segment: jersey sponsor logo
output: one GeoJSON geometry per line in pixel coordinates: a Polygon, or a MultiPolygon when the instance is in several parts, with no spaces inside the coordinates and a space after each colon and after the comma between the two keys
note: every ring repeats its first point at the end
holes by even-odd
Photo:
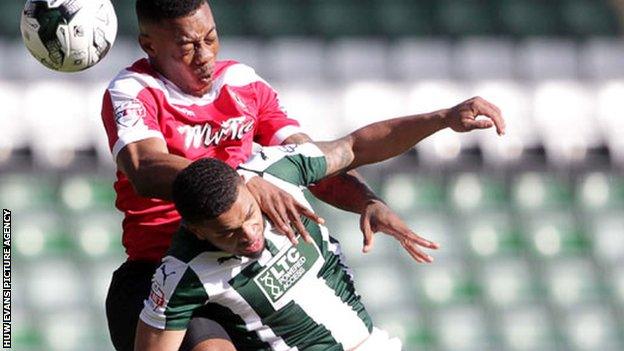
{"type": "Polygon", "coordinates": [[[260,150],[259,153],[263,161],[264,159],[264,161],[268,160],[268,157],[266,153],[262,150],[260,150]]]}
{"type": "Polygon", "coordinates": [[[307,274],[313,267],[320,257],[320,252],[315,244],[309,244],[301,240],[296,246],[289,246],[287,250],[283,251],[274,257],[260,273],[254,279],[255,283],[271,303],[275,303],[281,298],[307,274]]]}
{"type": "Polygon", "coordinates": [[[285,153],[289,153],[290,154],[295,153],[297,149],[297,145],[293,144],[288,144],[290,145],[283,145],[278,147],[279,150],[285,153]]]}
{"type": "Polygon", "coordinates": [[[177,128],[178,132],[185,136],[185,149],[198,148],[201,146],[216,146],[225,140],[242,140],[244,136],[252,130],[254,126],[254,120],[246,120],[246,116],[244,116],[230,118],[223,122],[218,130],[213,130],[212,126],[208,123],[201,125],[185,125],[177,128]]]}
{"type": "Polygon", "coordinates": [[[139,120],[143,119],[146,115],[146,111],[142,102],[138,100],[133,100],[129,101],[126,101],[118,105],[114,110],[115,118],[116,122],[119,126],[128,128],[133,126],[137,124],[139,120]]]}
{"type": "Polygon", "coordinates": [[[161,288],[157,281],[154,280],[152,283],[152,287],[149,296],[149,300],[153,311],[157,311],[159,309],[164,307],[165,303],[165,296],[164,292],[161,288]]]}
{"type": "Polygon", "coordinates": [[[166,284],[166,281],[167,277],[168,277],[176,273],[177,272],[173,271],[167,274],[166,271],[166,265],[162,265],[160,268],[161,271],[163,275],[163,286],[167,285],[166,284]]]}

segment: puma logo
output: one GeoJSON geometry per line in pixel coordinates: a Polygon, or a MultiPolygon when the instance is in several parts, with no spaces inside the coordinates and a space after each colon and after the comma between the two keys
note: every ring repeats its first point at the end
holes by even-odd
{"type": "Polygon", "coordinates": [[[260,151],[259,151],[261,158],[266,161],[267,159],[268,161],[268,157],[262,150],[260,151]]]}
{"type": "Polygon", "coordinates": [[[163,275],[163,288],[166,284],[166,281],[167,277],[176,273],[177,272],[173,271],[168,274],[167,275],[166,270],[165,272],[166,266],[164,265],[160,267],[160,269],[163,275]]]}

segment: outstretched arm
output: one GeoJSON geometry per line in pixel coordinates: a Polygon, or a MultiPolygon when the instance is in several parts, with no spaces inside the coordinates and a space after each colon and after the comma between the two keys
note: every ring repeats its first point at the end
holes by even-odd
{"type": "MultiPolygon", "coordinates": [[[[308,188],[319,199],[340,209],[356,213],[361,213],[368,202],[379,199],[375,194],[373,190],[369,188],[364,179],[355,169],[339,174],[334,177],[324,179],[318,183],[308,188]]],[[[301,144],[314,141],[308,135],[301,133],[287,138],[283,144],[301,144]]]]}
{"type": "Polygon", "coordinates": [[[450,128],[458,132],[467,132],[478,129],[496,128],[499,135],[504,135],[505,124],[499,109],[494,105],[479,97],[475,97],[460,104],[450,109],[441,110],[430,113],[397,118],[379,122],[366,126],[342,138],[333,141],[316,143],[325,154],[327,163],[327,176],[331,176],[340,172],[358,167],[362,165],[379,162],[400,155],[423,139],[442,129],[450,128]],[[477,119],[478,116],[484,116],[488,119],[477,119]]]}
{"type": "MultiPolygon", "coordinates": [[[[495,126],[499,135],[504,135],[505,126],[499,109],[494,105],[479,97],[466,101],[452,108],[431,113],[400,118],[375,123],[360,129],[336,141],[316,143],[326,156],[327,168],[326,174],[330,176],[366,164],[378,162],[398,155],[406,151],[421,140],[440,130],[448,127],[457,132],[466,132],[477,129],[486,129],[495,126]],[[489,119],[476,120],[476,117],[482,115],[489,119]]],[[[376,206],[367,207],[360,220],[360,227],[364,234],[364,252],[370,251],[373,241],[373,233],[381,231],[396,238],[404,248],[418,263],[431,263],[434,259],[419,248],[439,249],[437,244],[424,239],[415,233],[393,212],[380,201],[376,206]]]]}
{"type": "MultiPolygon", "coordinates": [[[[378,213],[382,212],[378,207],[387,207],[366,184],[364,180],[356,171],[352,170],[323,180],[317,184],[309,187],[310,191],[318,198],[327,203],[338,208],[356,213],[363,214],[366,218],[370,217],[369,213],[378,213]]],[[[264,213],[268,215],[279,230],[296,243],[296,233],[298,233],[308,242],[313,241],[302,222],[300,214],[312,219],[319,223],[324,223],[322,219],[306,208],[296,202],[292,196],[276,187],[264,186],[265,182],[258,181],[254,183],[246,183],[248,187],[260,205],[264,213]],[[263,185],[262,191],[256,188],[260,185],[263,185]]],[[[300,144],[312,142],[311,138],[303,133],[297,133],[284,140],[282,144],[300,144]]],[[[367,252],[372,242],[372,235],[365,234],[365,247],[367,252]]]]}

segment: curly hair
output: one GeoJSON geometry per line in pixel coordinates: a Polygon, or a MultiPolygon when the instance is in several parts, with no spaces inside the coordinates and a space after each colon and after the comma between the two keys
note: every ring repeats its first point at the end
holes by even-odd
{"type": "Polygon", "coordinates": [[[136,0],[136,12],[139,23],[148,22],[156,23],[164,19],[173,19],[187,16],[199,8],[203,4],[209,2],[206,0],[136,0]]]}
{"type": "Polygon", "coordinates": [[[238,197],[238,185],[242,183],[239,175],[234,169],[222,161],[210,158],[206,158],[195,161],[179,173],[173,182],[172,195],[176,208],[184,220],[191,222],[213,219],[230,209],[238,197]]]}

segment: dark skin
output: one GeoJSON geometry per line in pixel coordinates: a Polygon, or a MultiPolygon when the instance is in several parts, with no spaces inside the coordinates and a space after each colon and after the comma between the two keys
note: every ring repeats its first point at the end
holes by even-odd
{"type": "Polygon", "coordinates": [[[151,63],[155,69],[173,83],[185,93],[200,97],[207,93],[212,87],[213,83],[212,79],[220,46],[216,25],[209,6],[205,4],[188,16],[174,19],[163,20],[157,23],[145,22],[140,24],[141,33],[139,37],[139,42],[143,50],[148,54],[151,63]]]}
{"type": "MultiPolygon", "coordinates": [[[[505,125],[499,109],[494,105],[478,96],[463,102],[452,108],[425,114],[402,117],[375,123],[359,129],[344,137],[333,141],[315,143],[323,153],[327,164],[326,177],[363,165],[379,162],[401,154],[425,138],[445,128],[449,128],[457,132],[467,132],[495,127],[500,135],[504,134],[505,125]],[[483,115],[485,119],[476,119],[483,115]]],[[[215,218],[187,223],[187,227],[201,240],[206,240],[228,253],[257,258],[263,249],[263,221],[257,202],[242,184],[231,184],[238,187],[237,199],[229,209],[215,218]]],[[[160,351],[177,349],[184,337],[184,331],[163,330],[151,327],[139,320],[135,351],[160,351]]],[[[421,247],[436,249],[436,244],[425,240],[411,232],[406,233],[390,233],[416,261],[425,263],[427,255],[422,252],[421,247]]],[[[220,340],[226,351],[233,349],[225,341],[220,340]]],[[[207,350],[220,350],[216,347],[211,349],[194,348],[194,351],[207,350]]],[[[197,346],[208,346],[210,340],[197,346]]]]}
{"type": "MultiPolygon", "coordinates": [[[[219,40],[215,22],[208,5],[204,4],[198,10],[186,17],[152,23],[140,23],[139,43],[148,56],[154,68],[184,93],[200,97],[212,90],[213,82],[212,78],[219,49],[219,40]]],[[[165,142],[155,137],[130,144],[119,152],[117,160],[118,168],[125,173],[137,193],[142,196],[167,200],[171,200],[171,185],[177,174],[191,163],[190,160],[169,153],[165,142]]],[[[318,185],[314,191],[315,195],[323,200],[340,208],[363,214],[361,222],[365,223],[365,252],[371,248],[373,228],[377,228],[378,223],[385,223],[385,227],[402,229],[407,228],[401,220],[377,198],[356,173],[349,173],[325,181],[318,185]]],[[[321,223],[322,219],[296,201],[288,194],[256,176],[246,184],[261,208],[278,228],[295,243],[296,239],[295,229],[307,241],[311,240],[301,221],[301,214],[321,223]]],[[[234,350],[233,346],[228,340],[210,339],[195,346],[192,351],[219,350],[234,350]]],[[[306,134],[298,134],[286,139],[283,143],[301,143],[311,140],[306,134]]],[[[158,344],[159,349],[165,350],[174,349],[167,344],[158,344]]],[[[138,331],[145,327],[139,322],[138,331]]]]}
{"type": "MultiPolygon", "coordinates": [[[[363,234],[363,252],[367,253],[372,249],[374,234],[380,232],[392,235],[415,235],[398,215],[392,211],[386,203],[378,197],[368,186],[361,175],[356,170],[349,170],[322,181],[308,188],[315,196],[325,202],[343,210],[361,214],[360,221],[360,229],[363,234]]],[[[287,139],[285,143],[299,144],[313,141],[306,134],[298,134],[287,139]]],[[[423,253],[422,258],[417,261],[430,264],[433,260],[430,256],[423,253]]],[[[424,247],[431,247],[431,245],[424,245],[424,247]]]]}
{"type": "MultiPolygon", "coordinates": [[[[211,90],[213,83],[212,78],[219,48],[219,40],[215,22],[208,4],[204,4],[199,9],[187,16],[175,19],[163,20],[157,23],[144,22],[140,24],[139,44],[148,55],[151,63],[155,69],[185,93],[196,96],[202,96],[211,90]]],[[[394,212],[375,195],[355,171],[350,171],[319,183],[311,190],[318,198],[341,209],[361,214],[360,225],[364,234],[364,252],[368,252],[372,247],[374,231],[400,231],[406,233],[407,226],[394,212]]],[[[154,138],[130,144],[120,151],[117,160],[118,168],[126,174],[137,193],[141,196],[166,200],[171,200],[171,185],[177,173],[190,164],[189,160],[169,153],[165,141],[154,138]]],[[[312,240],[301,220],[302,215],[322,224],[322,219],[302,205],[298,203],[288,194],[260,178],[248,181],[248,187],[260,205],[262,210],[269,217],[279,230],[293,242],[297,242],[297,233],[306,241],[312,240]]],[[[283,144],[308,142],[311,138],[301,133],[287,138],[283,144]]]]}
{"type": "MultiPolygon", "coordinates": [[[[206,3],[187,17],[153,23],[140,23],[141,34],[139,38],[140,45],[148,55],[154,68],[183,92],[195,96],[202,96],[211,90],[213,83],[212,78],[219,48],[219,42],[215,22],[209,7],[206,3]]],[[[375,196],[356,173],[348,172],[319,183],[313,191],[321,199],[340,208],[362,214],[360,225],[364,233],[364,252],[372,248],[373,232],[381,231],[396,237],[417,262],[431,262],[432,258],[420,250],[418,246],[436,249],[437,245],[421,238],[411,231],[399,217],[375,196]]],[[[117,162],[119,169],[126,174],[136,191],[140,196],[171,200],[171,185],[177,173],[190,164],[189,160],[170,154],[164,141],[157,139],[147,139],[126,146],[118,155],[117,162]]],[[[288,225],[289,221],[304,238],[310,238],[299,219],[302,214],[320,222],[322,221],[296,202],[292,197],[257,177],[248,182],[247,186],[262,210],[292,241],[296,240],[294,232],[288,225]]],[[[172,343],[164,343],[143,323],[139,322],[137,333],[146,337],[138,343],[155,344],[150,350],[175,350],[185,331],[170,332],[176,335],[172,343]]],[[[450,121],[448,126],[457,131],[466,127],[492,127],[491,121],[475,121],[477,111],[474,104],[463,104],[458,107],[463,110],[465,118],[450,121]]],[[[219,350],[235,350],[228,340],[212,339],[195,346],[192,351],[219,350]]],[[[284,143],[299,143],[311,140],[306,135],[300,134],[289,137],[284,143]]],[[[442,127],[436,118],[431,118],[433,129],[442,127]]],[[[494,122],[501,133],[501,124],[494,122]]]]}

